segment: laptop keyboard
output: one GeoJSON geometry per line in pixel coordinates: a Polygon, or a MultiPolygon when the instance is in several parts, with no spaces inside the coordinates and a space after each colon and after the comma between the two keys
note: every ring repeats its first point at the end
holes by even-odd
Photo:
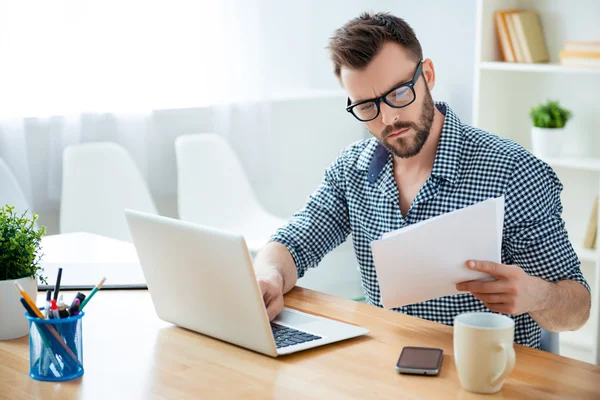
{"type": "Polygon", "coordinates": [[[271,323],[272,332],[274,337],[277,348],[283,348],[289,346],[316,340],[322,338],[319,336],[313,335],[309,333],[273,323],[271,323]]]}

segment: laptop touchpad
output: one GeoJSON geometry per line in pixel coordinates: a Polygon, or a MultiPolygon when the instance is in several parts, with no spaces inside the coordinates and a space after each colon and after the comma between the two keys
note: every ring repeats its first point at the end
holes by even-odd
{"type": "Polygon", "coordinates": [[[291,325],[292,326],[298,326],[313,323],[321,320],[308,316],[284,310],[272,321],[276,323],[278,322],[291,325]]]}

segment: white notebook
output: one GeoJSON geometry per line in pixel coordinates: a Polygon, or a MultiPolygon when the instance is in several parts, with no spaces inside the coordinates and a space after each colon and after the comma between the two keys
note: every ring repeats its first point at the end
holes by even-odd
{"type": "Polygon", "coordinates": [[[487,200],[465,208],[448,213],[384,234],[381,239],[372,242],[371,246],[381,294],[382,304],[387,308],[393,308],[459,293],[455,287],[456,283],[481,279],[494,279],[488,274],[469,270],[464,263],[469,260],[482,260],[500,263],[504,212],[504,197],[487,200]]]}
{"type": "Polygon", "coordinates": [[[136,249],[132,243],[118,240],[89,233],[79,232],[47,236],[42,239],[42,251],[43,255],[41,265],[44,269],[42,274],[47,277],[48,285],[40,284],[39,290],[54,289],[59,268],[63,269],[61,284],[61,289],[83,290],[93,288],[104,277],[108,278],[102,289],[121,288],[146,288],[145,278],[138,259],[136,249]]]}

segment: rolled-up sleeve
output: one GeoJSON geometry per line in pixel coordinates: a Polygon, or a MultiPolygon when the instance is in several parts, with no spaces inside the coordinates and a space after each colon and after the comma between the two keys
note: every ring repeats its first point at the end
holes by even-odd
{"type": "Polygon", "coordinates": [[[551,282],[563,280],[571,280],[579,282],[589,291],[590,287],[581,273],[579,260],[569,240],[561,214],[563,210],[560,197],[563,186],[553,170],[542,161],[530,156],[520,162],[513,173],[510,183],[505,194],[506,200],[505,212],[504,253],[510,262],[520,266],[530,275],[537,276],[551,282]]]}
{"type": "Polygon", "coordinates": [[[329,167],[326,171],[322,182],[315,192],[309,196],[306,205],[289,219],[286,225],[282,227],[271,237],[270,241],[282,243],[290,251],[297,268],[298,278],[302,277],[307,269],[316,266],[326,254],[345,241],[350,232],[348,209],[345,194],[344,165],[344,152],[329,167]]]}

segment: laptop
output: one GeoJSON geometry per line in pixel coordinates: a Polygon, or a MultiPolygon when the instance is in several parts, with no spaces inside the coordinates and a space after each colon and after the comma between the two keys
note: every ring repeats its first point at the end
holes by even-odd
{"type": "Polygon", "coordinates": [[[174,219],[130,210],[124,210],[133,241],[157,315],[163,320],[184,328],[257,352],[274,357],[312,348],[368,334],[368,329],[285,308],[273,321],[269,321],[245,241],[241,235],[174,219]]]}

